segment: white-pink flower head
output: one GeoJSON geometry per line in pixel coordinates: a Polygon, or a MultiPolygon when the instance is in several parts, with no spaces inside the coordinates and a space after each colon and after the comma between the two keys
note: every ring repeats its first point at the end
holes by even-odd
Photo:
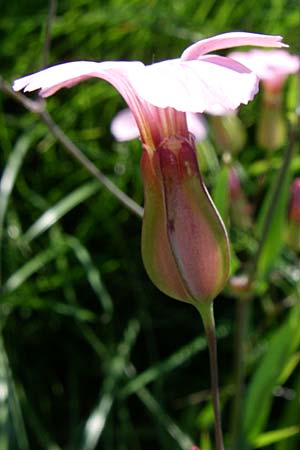
{"type": "Polygon", "coordinates": [[[63,87],[70,87],[86,79],[93,77],[101,78],[112,84],[120,93],[128,105],[136,121],[144,146],[149,151],[153,151],[162,140],[173,135],[187,136],[188,132],[186,121],[186,112],[200,113],[214,109],[221,111],[235,110],[241,103],[247,104],[258,91],[258,83],[256,75],[248,68],[230,58],[214,55],[206,55],[211,51],[245,45],[273,47],[282,47],[282,37],[240,32],[231,32],[202,40],[188,47],[178,59],[167,60],[150,65],[146,65],[137,61],[115,61],[101,62],[81,61],[66,63],[54,66],[23,78],[16,80],[13,85],[14,90],[33,91],[39,89],[39,94],[44,97],[48,97],[63,87]]]}
{"type": "Polygon", "coordinates": [[[94,77],[102,78],[112,84],[122,95],[135,119],[143,144],[141,167],[144,189],[145,206],[143,219],[142,246],[143,261],[149,277],[160,290],[174,298],[191,303],[200,308],[206,308],[225,285],[229,270],[229,247],[225,228],[210,198],[200,175],[193,138],[189,132],[187,122],[187,113],[199,113],[213,109],[222,111],[233,110],[252,99],[258,88],[258,77],[242,64],[229,58],[206,54],[211,51],[243,45],[273,46],[282,47],[281,38],[247,33],[229,33],[200,41],[187,48],[178,59],[168,60],[146,66],[140,62],[93,62],[81,61],[59,65],[15,81],[13,89],[29,91],[40,89],[40,95],[48,96],[65,86],[69,87],[87,78],[94,77]]]}
{"type": "Polygon", "coordinates": [[[259,78],[267,89],[273,91],[280,91],[287,76],[296,72],[299,71],[300,65],[300,56],[292,55],[285,50],[262,50],[254,49],[247,52],[233,52],[228,56],[231,58],[250,68],[259,78]]]}

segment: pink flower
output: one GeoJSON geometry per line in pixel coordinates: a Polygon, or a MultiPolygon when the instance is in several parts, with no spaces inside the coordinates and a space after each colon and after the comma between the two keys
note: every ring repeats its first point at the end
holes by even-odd
{"type": "Polygon", "coordinates": [[[22,78],[15,81],[13,85],[14,90],[32,91],[40,89],[40,96],[48,97],[63,87],[70,87],[86,79],[93,77],[101,78],[112,84],[120,93],[126,101],[136,120],[143,142],[154,149],[164,138],[178,132],[186,134],[186,124],[185,115],[179,112],[203,112],[212,108],[219,108],[218,111],[234,110],[242,103],[246,103],[254,97],[258,89],[256,76],[248,68],[229,58],[215,55],[207,55],[210,51],[244,45],[252,45],[276,47],[282,47],[281,37],[239,32],[232,32],[202,40],[188,47],[178,59],[168,60],[146,66],[142,63],[137,61],[112,61],[102,62],[80,61],[61,64],[22,78]]]}
{"type": "Polygon", "coordinates": [[[250,68],[262,81],[265,88],[271,91],[280,91],[286,78],[290,74],[296,73],[300,67],[300,61],[299,57],[291,54],[284,50],[270,50],[272,51],[254,49],[247,52],[234,52],[229,54],[230,58],[231,58],[250,68]]]}
{"type": "MultiPolygon", "coordinates": [[[[133,115],[130,110],[127,108],[118,112],[112,121],[110,129],[112,134],[118,142],[124,142],[132,140],[140,136],[139,130],[133,115]]],[[[199,114],[192,113],[186,112],[187,125],[188,131],[195,137],[196,143],[204,140],[207,134],[207,127],[206,122],[203,116],[199,114]]]]}
{"type": "Polygon", "coordinates": [[[256,136],[259,146],[268,150],[275,150],[283,146],[286,141],[287,133],[286,119],[283,113],[282,106],[282,92],[285,80],[289,74],[296,73],[300,67],[300,60],[298,56],[292,55],[286,51],[281,49],[267,51],[254,49],[247,52],[234,52],[230,54],[230,57],[248,67],[256,73],[262,82],[263,88],[263,93],[261,111],[257,125],[257,129],[256,136]]]}
{"type": "Polygon", "coordinates": [[[132,61],[91,62],[81,61],[61,64],[15,81],[13,89],[31,91],[40,89],[40,95],[47,97],[63,87],[70,87],[87,78],[96,77],[106,80],[120,92],[134,116],[141,137],[143,148],[141,165],[145,196],[145,209],[142,234],[142,251],[144,263],[149,276],[157,287],[170,296],[199,306],[212,300],[224,286],[229,272],[229,255],[227,235],[223,224],[212,202],[201,178],[195,153],[194,137],[188,132],[186,112],[199,113],[213,109],[223,112],[236,109],[241,103],[248,103],[258,91],[258,81],[256,75],[238,62],[226,57],[206,54],[212,51],[243,45],[282,47],[281,37],[238,32],[224,34],[202,40],[188,47],[178,59],[168,60],[145,66],[142,62],[132,61]]]}

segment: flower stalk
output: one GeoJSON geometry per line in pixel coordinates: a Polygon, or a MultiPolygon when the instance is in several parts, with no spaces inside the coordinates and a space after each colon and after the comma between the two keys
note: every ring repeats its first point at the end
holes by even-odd
{"type": "Polygon", "coordinates": [[[215,442],[216,450],[224,450],[224,444],[222,426],[220,402],[219,390],[218,371],[217,344],[215,324],[213,309],[213,303],[207,305],[202,305],[197,308],[202,318],[208,343],[209,355],[210,363],[211,385],[211,390],[214,413],[215,421],[214,420],[215,442]]]}

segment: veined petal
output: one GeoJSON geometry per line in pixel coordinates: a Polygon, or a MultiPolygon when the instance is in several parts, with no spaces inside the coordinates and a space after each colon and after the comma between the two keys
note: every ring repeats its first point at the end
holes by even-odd
{"type": "Polygon", "coordinates": [[[127,88],[130,89],[130,86],[126,86],[127,77],[126,73],[132,70],[137,72],[144,67],[143,63],[136,61],[129,61],[131,62],[121,61],[95,62],[88,61],[77,61],[57,65],[16,80],[13,84],[13,89],[16,91],[24,90],[25,92],[29,92],[40,89],[39,94],[44,97],[50,96],[63,87],[70,87],[86,79],[94,77],[104,79],[113,85],[123,96],[126,95],[127,88]]]}
{"type": "Polygon", "coordinates": [[[201,56],[210,52],[223,49],[247,45],[269,47],[287,47],[287,45],[282,43],[282,37],[280,36],[269,35],[241,32],[231,32],[229,33],[225,33],[209,38],[198,41],[190,46],[182,53],[181,58],[184,61],[197,59],[201,56]]]}
{"type": "Polygon", "coordinates": [[[199,60],[192,61],[168,60],[145,67],[142,73],[130,73],[131,82],[139,96],[150,103],[161,108],[171,107],[179,111],[188,112],[209,112],[212,107],[224,112],[235,109],[242,103],[247,104],[258,91],[258,81],[256,75],[242,65],[228,58],[212,55],[203,57],[199,60]]]}
{"type": "Polygon", "coordinates": [[[36,90],[41,89],[40,94],[41,96],[46,97],[51,95],[63,87],[69,87],[95,75],[94,74],[98,68],[98,63],[86,61],[79,61],[75,62],[60,64],[40,71],[31,75],[15,80],[13,84],[13,88],[15,91],[24,90],[24,92],[30,92],[36,90]]]}

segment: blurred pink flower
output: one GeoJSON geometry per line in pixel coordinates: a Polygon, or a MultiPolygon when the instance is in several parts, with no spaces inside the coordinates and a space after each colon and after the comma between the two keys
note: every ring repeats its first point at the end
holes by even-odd
{"type": "Polygon", "coordinates": [[[261,50],[255,49],[247,52],[236,52],[230,53],[230,57],[248,67],[257,74],[263,85],[263,93],[261,109],[256,132],[257,141],[260,146],[268,150],[275,150],[283,146],[286,141],[287,133],[286,119],[282,109],[282,94],[284,83],[288,75],[295,73],[300,69],[300,60],[298,56],[292,55],[285,50],[281,49],[271,50],[261,50]]]}
{"type": "Polygon", "coordinates": [[[227,236],[224,226],[211,200],[201,177],[195,153],[194,137],[188,132],[186,112],[200,113],[212,109],[223,112],[236,109],[241,103],[246,103],[253,98],[259,88],[256,74],[238,62],[226,57],[206,54],[212,51],[243,45],[282,47],[281,37],[238,32],[223,34],[202,40],[188,47],[178,59],[168,60],[146,66],[138,61],[119,61],[97,62],[81,61],[62,64],[41,71],[15,81],[13,86],[15,90],[33,91],[39,89],[41,96],[48,97],[63,87],[70,87],[88,78],[95,77],[104,79],[113,85],[123,97],[133,115],[141,137],[143,148],[141,167],[144,185],[145,203],[142,236],[142,251],[145,268],[155,285],[171,297],[198,305],[209,302],[220,292],[226,282],[229,270],[229,252],[227,236]]]}
{"type": "Polygon", "coordinates": [[[286,78],[290,74],[296,73],[300,67],[300,61],[299,56],[292,55],[285,50],[262,50],[254,49],[247,52],[231,52],[228,56],[244,65],[253,71],[262,81],[265,88],[272,91],[277,91],[281,89],[286,78]]]}
{"type": "MultiPolygon", "coordinates": [[[[131,109],[126,108],[118,112],[112,121],[110,129],[112,134],[118,142],[124,142],[132,140],[140,136],[139,130],[133,115],[130,110],[131,109]]],[[[207,134],[207,125],[205,120],[203,116],[199,114],[192,113],[186,112],[187,125],[188,131],[195,137],[196,143],[204,140],[207,134]]]]}

